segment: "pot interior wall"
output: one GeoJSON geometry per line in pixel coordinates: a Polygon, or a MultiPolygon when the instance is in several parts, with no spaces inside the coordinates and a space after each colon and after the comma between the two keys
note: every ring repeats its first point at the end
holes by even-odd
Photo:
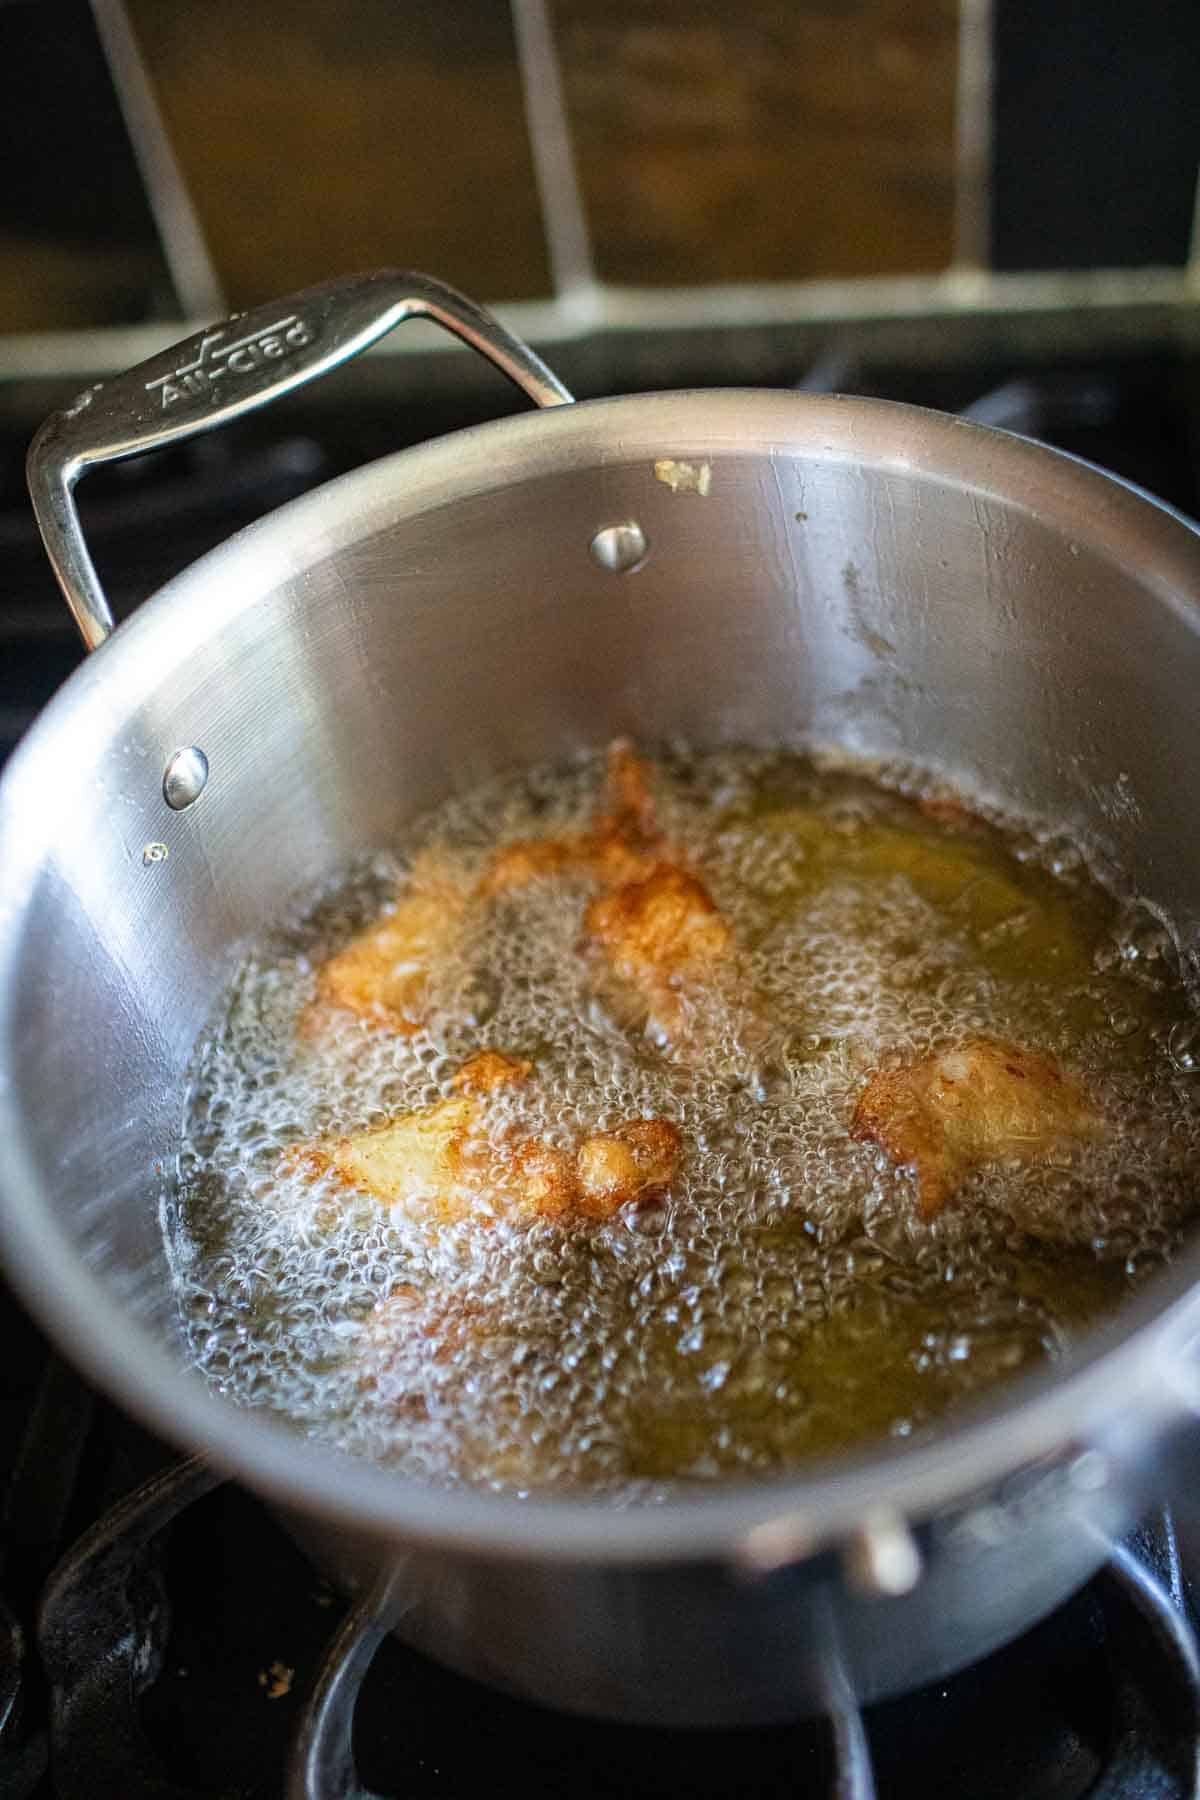
{"type": "Polygon", "coordinates": [[[1083,830],[1194,938],[1200,910],[1200,841],[1185,808],[1200,786],[1200,739],[1191,722],[1200,669],[1200,558],[1192,532],[1115,485],[1035,448],[904,409],[780,397],[713,395],[601,403],[487,428],[351,475],[246,532],[175,582],[85,665],[15,759],[0,811],[5,932],[0,1052],[45,1200],[124,1306],[171,1333],[158,1210],[181,1108],[184,1066],[239,946],[303,887],[438,798],[496,768],[601,743],[616,733],[710,743],[809,739],[935,766],[1015,808],[1083,830]],[[166,757],[188,743],[209,755],[211,782],[191,811],[171,813],[159,789],[166,757]],[[636,518],[651,544],[644,567],[614,575],[588,554],[599,526],[636,518]],[[654,465],[666,456],[710,465],[709,492],[674,491],[654,465]]]}

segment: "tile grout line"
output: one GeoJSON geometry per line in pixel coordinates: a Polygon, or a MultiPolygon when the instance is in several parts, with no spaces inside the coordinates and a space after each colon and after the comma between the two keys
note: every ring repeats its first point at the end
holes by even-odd
{"type": "MultiPolygon", "coordinates": [[[[574,342],[605,331],[674,336],[691,331],[840,325],[875,330],[893,325],[968,325],[973,321],[1016,322],[1031,316],[1085,322],[1092,318],[1171,321],[1171,331],[1200,329],[1189,273],[1180,267],[1145,266],[1134,268],[1020,272],[980,271],[965,283],[954,269],[933,276],[848,278],[819,281],[644,289],[595,284],[588,293],[586,312],[560,298],[499,304],[496,309],[511,330],[541,344],[574,342]]],[[[0,388],[10,380],[113,373],[160,350],[205,322],[200,319],[44,333],[0,334],[0,388]]],[[[454,345],[438,343],[436,351],[413,335],[397,333],[371,351],[374,358],[467,354],[454,345]]]]}
{"type": "Polygon", "coordinates": [[[991,170],[993,123],[993,0],[959,0],[959,36],[955,126],[955,168],[954,271],[971,276],[991,268],[991,170]]]}
{"type": "Polygon", "coordinates": [[[547,0],[510,0],[524,102],[526,122],[540,202],[556,304],[583,317],[589,312],[596,289],[594,261],[586,211],[580,186],[553,27],[547,0]]]}
{"type": "Polygon", "coordinates": [[[123,0],[88,0],[176,296],[185,319],[220,318],[230,310],[153,88],[123,0]]]}

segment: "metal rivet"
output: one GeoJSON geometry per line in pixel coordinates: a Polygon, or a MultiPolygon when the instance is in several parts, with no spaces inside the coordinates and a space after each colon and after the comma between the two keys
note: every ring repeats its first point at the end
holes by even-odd
{"type": "Polygon", "coordinates": [[[640,525],[633,519],[600,528],[591,540],[590,551],[594,561],[603,568],[614,573],[629,573],[642,565],[648,553],[648,541],[640,525]]]}
{"type": "Polygon", "coordinates": [[[848,1579],[862,1591],[883,1596],[897,1597],[908,1593],[917,1585],[922,1569],[921,1553],[906,1522],[892,1512],[881,1512],[866,1521],[846,1548],[845,1566],[848,1579]]]}
{"type": "Polygon", "coordinates": [[[192,746],[178,749],[168,761],[163,777],[162,792],[167,805],[178,812],[190,807],[203,791],[209,777],[209,764],[206,755],[197,747],[192,746]]]}
{"type": "Polygon", "coordinates": [[[168,845],[160,842],[152,842],[145,845],[143,851],[143,866],[151,866],[167,860],[169,853],[168,845]]]}

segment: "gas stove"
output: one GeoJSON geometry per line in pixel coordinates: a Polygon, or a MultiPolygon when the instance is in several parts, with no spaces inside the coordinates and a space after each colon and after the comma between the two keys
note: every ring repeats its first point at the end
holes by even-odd
{"type": "MultiPolygon", "coordinates": [[[[545,1712],[453,1676],[378,1632],[369,1615],[326,1588],[259,1501],[156,1441],[95,1394],[49,1350],[7,1290],[0,1289],[0,1477],[0,1795],[6,1800],[276,1800],[368,1800],[380,1796],[460,1797],[503,1779],[529,1793],[607,1796],[810,1795],[836,1800],[943,1796],[967,1800],[1193,1800],[1200,1792],[1200,1679],[1186,1569],[1168,1512],[1153,1513],[1084,1589],[1016,1643],[947,1681],[860,1712],[847,1695],[826,1720],[769,1729],[685,1733],[598,1723],[545,1712]]],[[[108,470],[88,483],[82,506],[93,551],[120,613],[241,524],[354,464],[502,409],[504,399],[457,388],[398,420],[392,405],[272,413],[235,434],[108,470]]],[[[946,408],[1054,443],[1139,483],[1190,514],[1200,514],[1200,391],[1187,364],[1170,354],[1059,366],[886,370],[831,358],[811,368],[763,370],[771,385],[870,393],[946,408]]],[[[0,432],[0,757],[7,754],[82,653],[37,544],[20,478],[24,434],[0,432]]]]}

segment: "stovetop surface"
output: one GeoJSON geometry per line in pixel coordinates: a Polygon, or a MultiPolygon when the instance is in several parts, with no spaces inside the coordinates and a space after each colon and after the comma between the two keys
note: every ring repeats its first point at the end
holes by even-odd
{"type": "MultiPolygon", "coordinates": [[[[623,1727],[554,1715],[452,1676],[390,1639],[371,1656],[365,1626],[318,1578],[257,1499],[179,1461],[53,1357],[10,1293],[0,1287],[0,1477],[0,1797],[4,1800],[182,1800],[185,1794],[244,1800],[333,1800],[334,1795],[468,1796],[499,1784],[533,1795],[711,1796],[948,1797],[958,1800],[1176,1800],[1196,1795],[1199,1698],[1187,1592],[1168,1515],[1156,1513],[1093,1582],[1015,1644],[947,1681],[859,1714],[770,1730],[687,1733],[623,1727]],[[329,1706],[331,1678],[347,1655],[366,1667],[353,1713],[329,1706]]],[[[273,420],[99,475],[83,493],[83,513],[119,615],[241,524],[346,467],[478,418],[474,400],[433,398],[400,420],[389,407],[273,420]]],[[[986,368],[920,375],[832,366],[793,373],[796,387],[878,393],[958,411],[1045,439],[1135,480],[1190,515],[1200,514],[1200,384],[1181,358],[1131,358],[1041,370],[986,368]]],[[[81,655],[36,541],[20,477],[23,442],[0,440],[0,757],[7,753],[81,655]]]]}

